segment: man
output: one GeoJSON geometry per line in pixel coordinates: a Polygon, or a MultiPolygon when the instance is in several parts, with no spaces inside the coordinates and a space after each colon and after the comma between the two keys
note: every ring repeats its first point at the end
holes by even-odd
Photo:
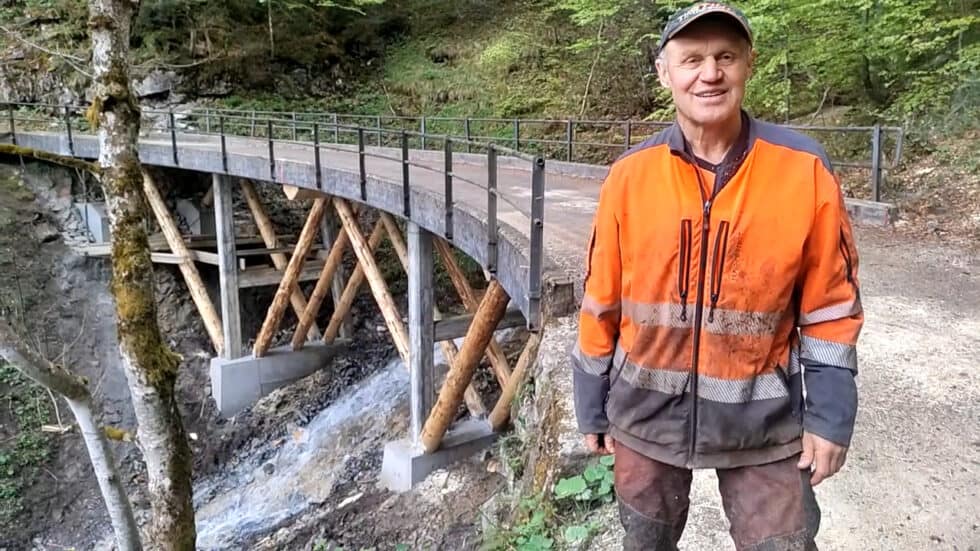
{"type": "Polygon", "coordinates": [[[661,84],[670,89],[676,109],[676,124],[627,152],[613,164],[601,191],[590,240],[578,341],[572,357],[577,420],[589,448],[596,453],[616,453],[615,479],[626,550],[675,550],[687,520],[692,468],[715,468],[732,538],[739,550],[812,550],[820,516],[812,488],[841,469],[852,433],[857,406],[855,345],[863,323],[857,275],[858,257],[839,185],[822,147],[803,135],[748,117],[741,105],[755,56],[752,31],[742,12],[720,2],[703,2],[678,12],[665,25],[655,62],[661,84]]]}

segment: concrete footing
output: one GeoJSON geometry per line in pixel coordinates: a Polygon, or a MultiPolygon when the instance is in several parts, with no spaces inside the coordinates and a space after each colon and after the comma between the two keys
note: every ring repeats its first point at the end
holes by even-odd
{"type": "Polygon", "coordinates": [[[226,417],[234,415],[276,389],[308,375],[326,366],[338,352],[347,348],[347,342],[338,341],[330,345],[319,343],[307,343],[300,351],[295,351],[289,346],[272,349],[262,359],[250,356],[229,360],[214,357],[211,361],[210,370],[212,394],[222,415],[226,417]]]}
{"type": "Polygon", "coordinates": [[[446,435],[440,448],[431,454],[425,454],[420,444],[416,444],[407,439],[390,442],[385,446],[380,481],[383,486],[391,491],[402,492],[410,490],[434,471],[466,458],[487,447],[496,440],[497,434],[493,432],[486,420],[469,419],[454,426],[446,435]]]}

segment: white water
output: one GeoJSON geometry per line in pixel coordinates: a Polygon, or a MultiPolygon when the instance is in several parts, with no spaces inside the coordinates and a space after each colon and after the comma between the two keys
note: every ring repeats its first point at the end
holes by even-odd
{"type": "Polygon", "coordinates": [[[230,549],[253,536],[271,530],[313,505],[323,503],[331,495],[346,460],[380,448],[404,426],[391,420],[406,416],[409,378],[403,363],[398,359],[389,363],[385,369],[362,382],[317,415],[307,426],[295,430],[284,439],[273,441],[249,455],[259,457],[272,456],[266,461],[245,461],[200,483],[194,492],[198,498],[195,503],[199,549],[230,549]],[[267,474],[269,463],[275,470],[267,474]]]}

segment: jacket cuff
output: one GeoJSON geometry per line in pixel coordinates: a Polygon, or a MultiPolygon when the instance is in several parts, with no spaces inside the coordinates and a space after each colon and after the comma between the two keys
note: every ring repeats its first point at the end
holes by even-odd
{"type": "Polygon", "coordinates": [[[605,409],[605,405],[609,390],[609,380],[608,375],[597,376],[586,373],[577,369],[573,369],[573,390],[575,409],[579,432],[583,434],[599,434],[607,432],[609,425],[605,409]]]}
{"type": "Polygon", "coordinates": [[[853,372],[847,369],[825,364],[804,362],[804,370],[806,389],[806,408],[803,420],[804,430],[842,446],[849,447],[854,427],[858,403],[857,390],[853,372]]]}

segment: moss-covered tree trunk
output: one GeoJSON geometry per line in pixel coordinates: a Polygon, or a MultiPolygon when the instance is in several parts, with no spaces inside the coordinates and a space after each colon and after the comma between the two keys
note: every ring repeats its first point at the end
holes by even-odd
{"type": "Polygon", "coordinates": [[[151,548],[166,550],[193,550],[196,538],[191,486],[192,456],[180,417],[175,393],[178,359],[162,339],[157,321],[152,266],[147,234],[143,224],[149,215],[142,191],[142,172],[138,157],[139,106],[129,87],[128,61],[131,24],[140,3],[133,0],[89,0],[90,28],[93,46],[94,96],[88,115],[90,121],[97,123],[103,184],[111,229],[112,291],[115,301],[121,353],[138,424],[138,443],[146,463],[152,516],[145,540],[151,548]]]}

